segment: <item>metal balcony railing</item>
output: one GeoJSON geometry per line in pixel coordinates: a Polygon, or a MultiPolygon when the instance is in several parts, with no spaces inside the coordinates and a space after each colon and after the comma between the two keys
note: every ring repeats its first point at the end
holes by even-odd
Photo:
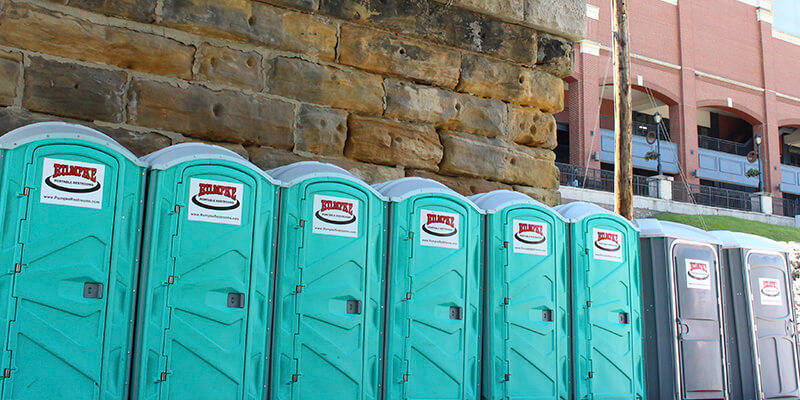
{"type": "MultiPolygon", "coordinates": [[[[560,185],[610,192],[614,191],[614,172],[599,169],[582,167],[561,163],[555,163],[560,171],[560,185]]],[[[635,175],[633,177],[633,187],[634,195],[643,196],[650,196],[647,177],[635,175]]]]}
{"type": "Polygon", "coordinates": [[[778,215],[789,217],[795,217],[796,215],[800,215],[800,200],[783,198],[773,197],[773,214],[778,215]]]}
{"type": "Polygon", "coordinates": [[[748,153],[754,150],[752,140],[745,143],[740,143],[708,136],[699,136],[699,147],[705,149],[743,156],[747,156],[748,153]]]}
{"type": "MultiPolygon", "coordinates": [[[[695,184],[688,184],[680,182],[674,182],[672,186],[672,200],[682,202],[721,208],[748,211],[754,211],[750,197],[751,193],[747,192],[695,184]]],[[[614,172],[592,168],[587,168],[561,163],[555,163],[560,171],[560,185],[609,192],[614,192],[614,172]]],[[[793,217],[796,214],[800,214],[800,201],[793,201],[782,199],[775,199],[774,207],[774,213],[793,217]]],[[[633,186],[634,196],[656,197],[655,193],[651,196],[648,180],[646,176],[633,175],[633,186]]]]}
{"type": "Polygon", "coordinates": [[[691,203],[708,206],[746,211],[752,211],[752,204],[750,198],[750,193],[746,192],[695,184],[690,184],[679,182],[673,182],[673,200],[683,202],[691,203]]]}

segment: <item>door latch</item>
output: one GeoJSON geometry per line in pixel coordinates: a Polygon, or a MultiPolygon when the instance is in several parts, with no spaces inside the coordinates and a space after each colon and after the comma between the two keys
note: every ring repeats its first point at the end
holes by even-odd
{"type": "Polygon", "coordinates": [[[463,318],[462,311],[461,307],[450,307],[449,312],[449,319],[458,320],[462,320],[463,318]]]}
{"type": "Polygon", "coordinates": [[[83,290],[83,297],[91,299],[103,299],[103,284],[94,282],[85,282],[83,290]]]}
{"type": "Polygon", "coordinates": [[[629,314],[624,312],[620,312],[622,313],[619,313],[619,323],[622,324],[629,324],[629,314]]]}
{"type": "Polygon", "coordinates": [[[361,301],[357,300],[348,300],[346,306],[346,310],[347,314],[361,314],[361,301]]]}
{"type": "Polygon", "coordinates": [[[229,293],[227,299],[227,306],[230,308],[244,308],[244,303],[245,297],[243,293],[229,293]]]}
{"type": "Polygon", "coordinates": [[[552,322],[554,320],[553,315],[553,310],[547,309],[543,310],[542,311],[542,321],[548,322],[552,322]]]}

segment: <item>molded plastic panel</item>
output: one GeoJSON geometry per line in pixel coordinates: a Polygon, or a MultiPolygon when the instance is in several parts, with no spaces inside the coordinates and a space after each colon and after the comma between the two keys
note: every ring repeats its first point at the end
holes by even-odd
{"type": "Polygon", "coordinates": [[[797,397],[800,393],[797,364],[796,326],[792,309],[792,299],[790,285],[791,280],[787,273],[785,257],[775,254],[752,252],[747,257],[747,264],[749,271],[749,284],[754,321],[758,357],[760,361],[761,388],[766,398],[774,398],[797,397]]]}
{"type": "Polygon", "coordinates": [[[13,135],[19,143],[7,143],[0,157],[0,263],[6,266],[0,276],[0,340],[7,344],[2,353],[2,399],[42,399],[65,398],[76,399],[127,398],[131,348],[133,339],[134,292],[137,277],[144,171],[128,152],[117,152],[118,144],[107,146],[98,142],[111,139],[87,128],[63,124],[40,124],[18,129],[13,135]],[[29,138],[26,132],[30,127],[37,136],[29,138]],[[77,139],[81,132],[87,133],[88,140],[77,139]],[[43,132],[51,132],[56,139],[47,139],[43,132]]]}
{"type": "Polygon", "coordinates": [[[577,218],[572,225],[572,267],[574,395],[578,399],[630,399],[645,398],[645,376],[644,372],[638,232],[629,223],[620,217],[605,211],[597,213],[578,211],[592,207],[564,206],[558,210],[570,218],[570,210],[576,211],[577,218]]]}
{"type": "Polygon", "coordinates": [[[714,247],[685,243],[676,243],[672,251],[673,269],[677,311],[679,353],[683,399],[725,399],[725,360],[723,356],[719,302],[721,295],[719,289],[717,254],[714,247]]]}
{"type": "Polygon", "coordinates": [[[197,158],[182,161],[162,170],[151,170],[148,203],[147,246],[141,288],[137,358],[134,394],[140,399],[255,399],[264,397],[267,378],[271,316],[271,300],[278,188],[256,169],[231,160],[204,158],[201,153],[197,158]]]}
{"type": "Polygon", "coordinates": [[[280,231],[280,246],[276,295],[275,332],[273,355],[271,395],[276,400],[299,399],[376,399],[380,398],[381,341],[385,247],[386,204],[368,187],[353,180],[337,177],[327,177],[314,173],[307,178],[293,177],[293,186],[283,189],[280,231]]]}
{"type": "Polygon", "coordinates": [[[485,284],[486,291],[484,345],[485,359],[483,386],[483,397],[487,399],[568,399],[570,390],[569,357],[568,248],[566,225],[558,215],[541,205],[514,205],[487,216],[485,284]]]}
{"type": "Polygon", "coordinates": [[[476,399],[479,395],[480,365],[479,360],[480,350],[481,264],[482,244],[478,241],[482,236],[482,219],[474,205],[462,198],[442,192],[430,193],[418,193],[392,204],[391,244],[392,248],[389,264],[390,281],[387,324],[386,399],[476,399]]]}

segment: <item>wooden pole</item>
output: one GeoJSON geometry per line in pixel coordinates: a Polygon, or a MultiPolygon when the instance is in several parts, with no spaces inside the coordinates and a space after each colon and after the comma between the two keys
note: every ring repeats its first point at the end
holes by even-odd
{"type": "Polygon", "coordinates": [[[633,190],[632,167],[632,119],[630,63],[627,5],[627,0],[613,0],[614,16],[613,28],[614,32],[614,83],[615,105],[615,209],[617,213],[629,220],[633,220],[633,190]]]}

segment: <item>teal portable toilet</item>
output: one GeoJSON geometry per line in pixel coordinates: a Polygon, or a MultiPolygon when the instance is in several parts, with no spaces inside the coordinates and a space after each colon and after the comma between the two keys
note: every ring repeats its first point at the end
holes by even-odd
{"type": "Polygon", "coordinates": [[[365,400],[380,398],[382,316],[385,261],[386,202],[379,193],[343,169],[329,164],[314,162],[301,162],[271,170],[270,174],[282,183],[280,231],[275,302],[275,324],[270,392],[273,400],[365,400]]]}
{"type": "Polygon", "coordinates": [[[95,130],[81,126],[57,122],[32,124],[15,130],[0,138],[0,260],[6,272],[0,274],[0,341],[2,345],[2,399],[126,399],[129,392],[128,377],[133,336],[133,324],[145,177],[144,164],[114,140],[95,130]]]}
{"type": "Polygon", "coordinates": [[[709,233],[694,227],[672,222],[653,219],[638,219],[633,222],[640,230],[640,251],[641,256],[645,364],[648,397],[652,399],[671,398],[684,400],[699,399],[728,399],[726,379],[726,356],[723,330],[722,295],[719,261],[719,240],[709,233]]]}
{"type": "Polygon", "coordinates": [[[482,212],[472,202],[437,182],[421,178],[404,178],[374,186],[390,200],[390,254],[388,264],[388,274],[385,367],[385,400],[416,399],[475,399],[479,398],[480,362],[480,330],[482,243],[482,212]]]}
{"type": "Polygon", "coordinates": [[[566,221],[551,208],[519,192],[499,190],[470,197],[473,202],[486,212],[484,287],[484,317],[482,397],[487,400],[556,399],[569,399],[570,381],[569,353],[568,246],[566,221]]]}
{"type": "Polygon", "coordinates": [[[728,354],[729,388],[732,399],[800,399],[800,379],[798,353],[797,323],[792,285],[792,268],[788,260],[789,251],[784,245],[769,239],[750,234],[725,231],[709,232],[723,242],[720,257],[722,266],[724,323],[728,354]]]}
{"type": "Polygon", "coordinates": [[[269,349],[268,341],[270,324],[278,187],[265,173],[234,152],[220,147],[197,143],[189,143],[168,147],[142,158],[149,166],[146,226],[138,310],[133,395],[136,399],[252,399],[265,397],[269,349]]]}
{"type": "Polygon", "coordinates": [[[620,216],[593,204],[574,202],[554,208],[563,216],[570,221],[572,314],[573,368],[573,391],[575,399],[645,399],[645,375],[643,353],[643,324],[641,312],[641,289],[638,230],[628,221],[620,216]]]}

